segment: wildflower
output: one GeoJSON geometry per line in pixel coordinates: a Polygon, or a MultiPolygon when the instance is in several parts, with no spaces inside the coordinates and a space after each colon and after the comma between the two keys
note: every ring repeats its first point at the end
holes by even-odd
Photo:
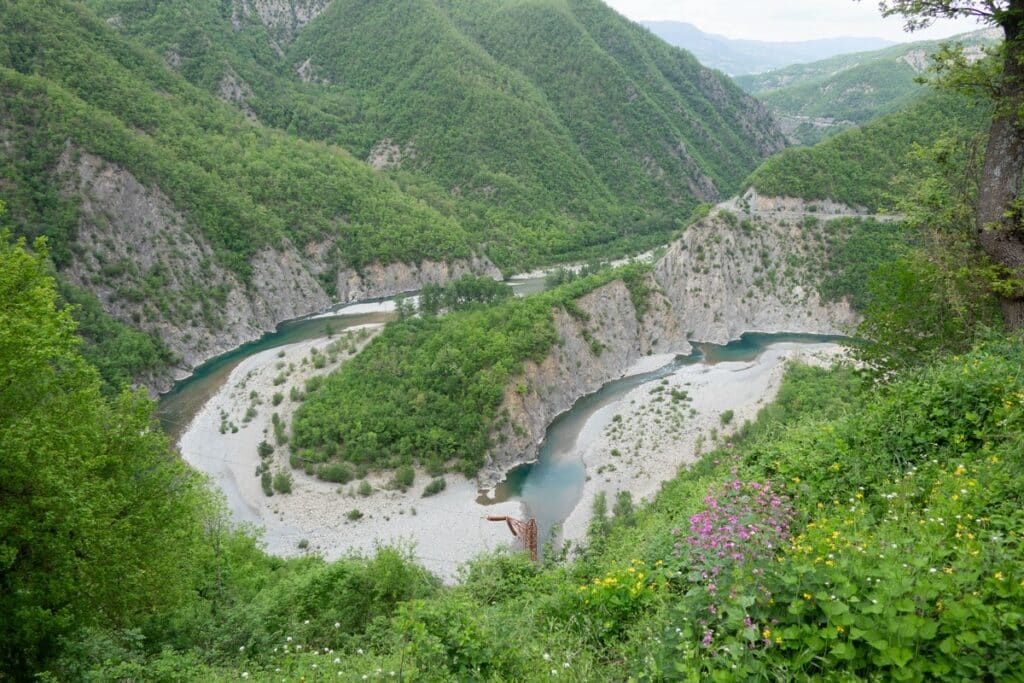
{"type": "Polygon", "coordinates": [[[362,655],[363,653],[363,652],[362,648],[358,648],[356,652],[357,652],[358,655],[362,655]]]}
{"type": "Polygon", "coordinates": [[[340,628],[341,625],[340,622],[335,622],[334,626],[336,629],[340,628]]]}
{"type": "Polygon", "coordinates": [[[244,645],[239,647],[239,652],[244,652],[245,648],[245,646],[244,645]]]}
{"type": "Polygon", "coordinates": [[[339,657],[335,657],[333,661],[334,664],[340,664],[341,660],[339,657]]]}
{"type": "Polygon", "coordinates": [[[563,664],[563,668],[568,669],[570,668],[570,663],[568,662],[564,662],[563,664]]]}
{"type": "Polygon", "coordinates": [[[841,634],[844,633],[845,630],[843,626],[839,625],[837,625],[836,628],[837,633],[841,634]]]}
{"type": "Polygon", "coordinates": [[[286,638],[287,643],[288,642],[292,642],[293,638],[290,636],[286,638]]]}
{"type": "Polygon", "coordinates": [[[551,657],[549,653],[545,652],[544,654],[543,652],[543,657],[544,661],[550,661],[551,657]]]}
{"type": "Polygon", "coordinates": [[[1005,576],[1002,571],[997,571],[994,576],[995,579],[1001,582],[1005,580],[1005,576]]]}
{"type": "Polygon", "coordinates": [[[248,679],[249,677],[249,672],[246,671],[241,674],[242,679],[248,679]]]}
{"type": "Polygon", "coordinates": [[[309,625],[310,621],[307,619],[308,620],[304,620],[304,624],[307,625],[309,625]]]}
{"type": "Polygon", "coordinates": [[[771,629],[765,628],[762,633],[763,637],[766,639],[770,639],[772,634],[772,633],[771,629]]]}

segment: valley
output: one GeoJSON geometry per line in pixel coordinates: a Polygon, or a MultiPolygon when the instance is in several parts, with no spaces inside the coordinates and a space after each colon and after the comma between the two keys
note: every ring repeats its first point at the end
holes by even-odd
{"type": "Polygon", "coordinates": [[[860,4],[831,0],[797,15],[774,3],[663,9],[659,18],[612,0],[10,0],[0,4],[0,608],[0,681],[398,681],[1011,680],[1022,667],[1024,432],[1024,244],[1021,219],[1024,10],[1019,1],[860,4]],[[840,38],[840,20],[875,28],[887,38],[840,38]]]}

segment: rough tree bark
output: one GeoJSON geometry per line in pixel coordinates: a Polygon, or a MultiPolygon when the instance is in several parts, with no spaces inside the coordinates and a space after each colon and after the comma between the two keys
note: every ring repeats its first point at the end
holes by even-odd
{"type": "MultiPolygon", "coordinates": [[[[1002,81],[996,101],[997,109],[992,122],[979,189],[976,222],[979,244],[992,261],[1004,267],[1015,279],[1024,279],[1024,208],[1021,204],[1021,192],[1024,181],[1024,34],[1024,0],[1011,0],[999,22],[1005,33],[1005,56],[1002,81]]],[[[1024,329],[1024,299],[1020,296],[1001,296],[1000,301],[1005,325],[1012,330],[1024,329]]]]}

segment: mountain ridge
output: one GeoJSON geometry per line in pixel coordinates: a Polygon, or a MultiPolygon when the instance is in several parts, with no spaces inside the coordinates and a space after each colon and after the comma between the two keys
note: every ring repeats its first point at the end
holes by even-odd
{"type": "Polygon", "coordinates": [[[893,45],[893,41],[870,37],[840,37],[798,41],[766,41],[732,38],[702,31],[694,23],[665,20],[646,20],[639,23],[670,44],[689,51],[695,55],[702,64],[723,71],[731,76],[759,73],[798,63],[818,60],[845,53],[877,49],[893,45]]]}

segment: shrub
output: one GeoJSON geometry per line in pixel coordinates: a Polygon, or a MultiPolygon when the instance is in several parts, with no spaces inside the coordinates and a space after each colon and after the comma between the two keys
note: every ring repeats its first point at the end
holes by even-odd
{"type": "Polygon", "coordinates": [[[432,496],[443,491],[446,487],[446,481],[444,477],[439,477],[432,480],[425,488],[422,495],[424,497],[432,496]]]}
{"type": "Polygon", "coordinates": [[[348,520],[353,521],[357,521],[364,516],[360,510],[356,509],[352,509],[345,515],[348,520]]]}
{"type": "Polygon", "coordinates": [[[414,484],[415,476],[415,471],[411,465],[403,465],[397,469],[393,477],[389,483],[389,488],[405,491],[414,484]]]}
{"type": "Polygon", "coordinates": [[[358,492],[360,496],[366,497],[370,496],[373,492],[373,488],[369,481],[364,479],[360,484],[358,488],[358,492]]]}
{"type": "Polygon", "coordinates": [[[346,463],[336,462],[320,465],[316,471],[316,476],[322,480],[334,483],[345,484],[352,480],[354,476],[351,466],[346,463]]]}
{"type": "Polygon", "coordinates": [[[265,440],[259,443],[257,449],[258,454],[261,459],[270,457],[274,451],[274,447],[265,440]]]}
{"type": "Polygon", "coordinates": [[[734,417],[734,411],[731,409],[725,411],[720,414],[720,421],[723,426],[731,423],[734,417]]]}
{"type": "Polygon", "coordinates": [[[280,470],[273,476],[273,488],[276,492],[284,494],[291,493],[293,484],[293,478],[290,472],[284,470],[280,470]]]}

